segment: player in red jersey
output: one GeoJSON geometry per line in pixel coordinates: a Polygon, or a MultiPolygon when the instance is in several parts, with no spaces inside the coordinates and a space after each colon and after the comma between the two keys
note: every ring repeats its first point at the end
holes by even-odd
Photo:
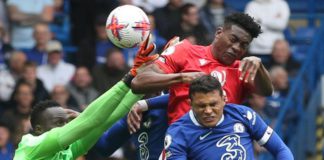
{"type": "Polygon", "coordinates": [[[252,39],[257,37],[261,32],[261,28],[249,15],[241,13],[235,13],[225,18],[224,26],[217,29],[215,35],[214,41],[208,46],[191,45],[189,41],[185,40],[165,50],[160,58],[152,64],[145,67],[142,72],[138,74],[132,82],[132,89],[134,93],[144,93],[153,92],[169,88],[170,90],[170,98],[168,108],[168,116],[169,124],[177,120],[190,110],[188,95],[188,84],[194,79],[204,74],[210,74],[218,78],[221,83],[227,99],[227,103],[235,103],[240,104],[246,96],[253,92],[261,95],[268,96],[272,94],[273,88],[267,71],[263,65],[260,58],[256,57],[246,57],[240,60],[245,54],[252,39]]]}

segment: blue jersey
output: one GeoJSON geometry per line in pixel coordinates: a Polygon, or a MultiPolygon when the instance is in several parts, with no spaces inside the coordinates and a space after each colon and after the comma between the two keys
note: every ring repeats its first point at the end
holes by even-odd
{"type": "Polygon", "coordinates": [[[140,130],[134,134],[130,136],[127,126],[127,116],[126,116],[113,125],[110,129],[105,132],[98,141],[94,148],[89,152],[88,157],[90,159],[97,159],[97,157],[108,157],[113,153],[126,142],[131,139],[132,143],[134,143],[136,148],[136,154],[137,158],[132,158],[139,160],[157,160],[163,149],[163,143],[166,131],[168,126],[167,121],[167,114],[165,109],[167,105],[168,101],[168,95],[164,95],[157,97],[147,99],[147,105],[155,109],[143,113],[143,116],[140,130]]]}
{"type": "Polygon", "coordinates": [[[157,160],[159,157],[163,149],[163,143],[166,131],[168,127],[167,120],[167,113],[165,109],[158,109],[154,110],[150,110],[146,115],[143,115],[143,119],[140,130],[133,135],[135,136],[132,136],[132,142],[135,144],[137,153],[137,160],[157,160]]]}
{"type": "Polygon", "coordinates": [[[211,159],[213,160],[217,159],[219,160],[232,159],[247,160],[254,159],[253,155],[253,140],[256,140],[261,146],[267,143],[273,133],[273,130],[265,124],[261,118],[251,109],[242,105],[228,104],[224,108],[223,116],[215,127],[211,128],[202,127],[197,121],[192,110],[170,126],[165,137],[165,157],[172,160],[175,159],[179,160],[180,159],[207,160],[211,159]]]}

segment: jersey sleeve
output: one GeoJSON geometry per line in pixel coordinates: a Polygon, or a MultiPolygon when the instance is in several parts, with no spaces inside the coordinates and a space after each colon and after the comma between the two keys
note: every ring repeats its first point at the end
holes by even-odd
{"type": "Polygon", "coordinates": [[[247,109],[244,109],[243,113],[242,113],[245,118],[246,123],[250,132],[252,135],[253,139],[255,139],[258,143],[260,145],[264,145],[268,142],[270,138],[273,133],[273,129],[267,125],[257,113],[251,109],[247,107],[244,107],[247,109]]]}
{"type": "Polygon", "coordinates": [[[71,149],[76,152],[73,152],[75,158],[88,152],[89,149],[95,145],[95,144],[105,131],[109,128],[120,119],[126,115],[134,104],[144,96],[142,95],[136,95],[131,92],[133,91],[129,91],[121,100],[117,107],[111,115],[104,121],[94,129],[89,132],[83,137],[79,140],[71,145],[71,149]]]}
{"type": "MultiPolygon", "coordinates": [[[[183,136],[180,130],[175,127],[173,128],[169,128],[165,137],[164,148],[164,159],[167,160],[185,160],[187,159],[186,144],[184,138],[184,134],[183,136]]],[[[176,126],[179,127],[181,126],[176,126]]]]}
{"type": "Polygon", "coordinates": [[[163,51],[160,57],[154,63],[160,67],[165,73],[176,73],[180,72],[186,61],[186,56],[188,53],[188,49],[186,49],[189,44],[190,43],[186,40],[183,40],[178,44],[174,46],[172,46],[163,51]]]}
{"type": "Polygon", "coordinates": [[[168,105],[169,98],[169,94],[165,94],[165,95],[155,97],[147,99],[146,101],[149,109],[166,109],[168,105]]]}

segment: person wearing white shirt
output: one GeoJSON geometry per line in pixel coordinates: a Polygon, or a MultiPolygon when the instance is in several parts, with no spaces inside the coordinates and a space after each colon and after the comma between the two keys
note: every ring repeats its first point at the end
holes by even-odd
{"type": "Polygon", "coordinates": [[[8,4],[9,19],[11,20],[12,24],[11,42],[14,48],[19,49],[29,49],[34,46],[35,42],[33,38],[33,26],[38,23],[42,22],[44,23],[48,23],[52,22],[53,18],[54,8],[54,0],[8,0],[7,4],[8,4]]]}
{"type": "Polygon", "coordinates": [[[253,0],[255,1],[250,1],[247,5],[244,12],[255,18],[257,22],[259,22],[263,32],[258,38],[254,39],[250,45],[249,52],[250,54],[260,56],[270,57],[271,52],[274,42],[279,39],[284,39],[283,31],[287,26],[289,19],[290,14],[290,10],[288,5],[286,1],[282,0],[253,0]]]}
{"type": "Polygon", "coordinates": [[[48,54],[48,64],[42,65],[37,68],[37,77],[43,81],[44,85],[48,92],[51,92],[55,85],[66,85],[69,83],[73,76],[75,71],[75,66],[71,64],[64,62],[62,58],[63,54],[63,49],[61,43],[57,41],[49,41],[46,47],[46,50],[48,54]]]}

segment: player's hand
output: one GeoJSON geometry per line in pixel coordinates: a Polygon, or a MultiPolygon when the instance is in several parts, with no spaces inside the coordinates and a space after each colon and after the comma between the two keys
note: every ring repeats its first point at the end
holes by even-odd
{"type": "Polygon", "coordinates": [[[71,109],[65,109],[63,110],[67,113],[68,117],[68,121],[70,121],[79,116],[80,114],[80,113],[71,109]]]}
{"type": "Polygon", "coordinates": [[[138,51],[134,60],[134,64],[130,72],[131,72],[132,75],[135,76],[137,75],[137,69],[141,67],[144,64],[152,61],[158,58],[159,56],[158,54],[150,55],[149,55],[155,48],[155,44],[153,43],[151,43],[151,33],[146,40],[141,43],[138,51]]]}
{"type": "Polygon", "coordinates": [[[246,57],[242,59],[239,67],[239,71],[241,71],[240,80],[244,80],[245,83],[248,83],[250,81],[254,81],[256,75],[258,70],[260,67],[261,63],[261,59],[257,57],[253,56],[249,56],[251,57],[246,57]]]}
{"type": "Polygon", "coordinates": [[[206,75],[206,73],[202,72],[183,72],[185,73],[180,73],[181,75],[181,79],[182,83],[190,83],[195,79],[200,77],[204,75],[206,75]]]}
{"type": "Polygon", "coordinates": [[[141,123],[142,119],[142,112],[143,112],[141,108],[139,103],[135,103],[129,113],[128,112],[127,121],[128,127],[130,134],[132,134],[138,131],[140,128],[141,123]]]}

